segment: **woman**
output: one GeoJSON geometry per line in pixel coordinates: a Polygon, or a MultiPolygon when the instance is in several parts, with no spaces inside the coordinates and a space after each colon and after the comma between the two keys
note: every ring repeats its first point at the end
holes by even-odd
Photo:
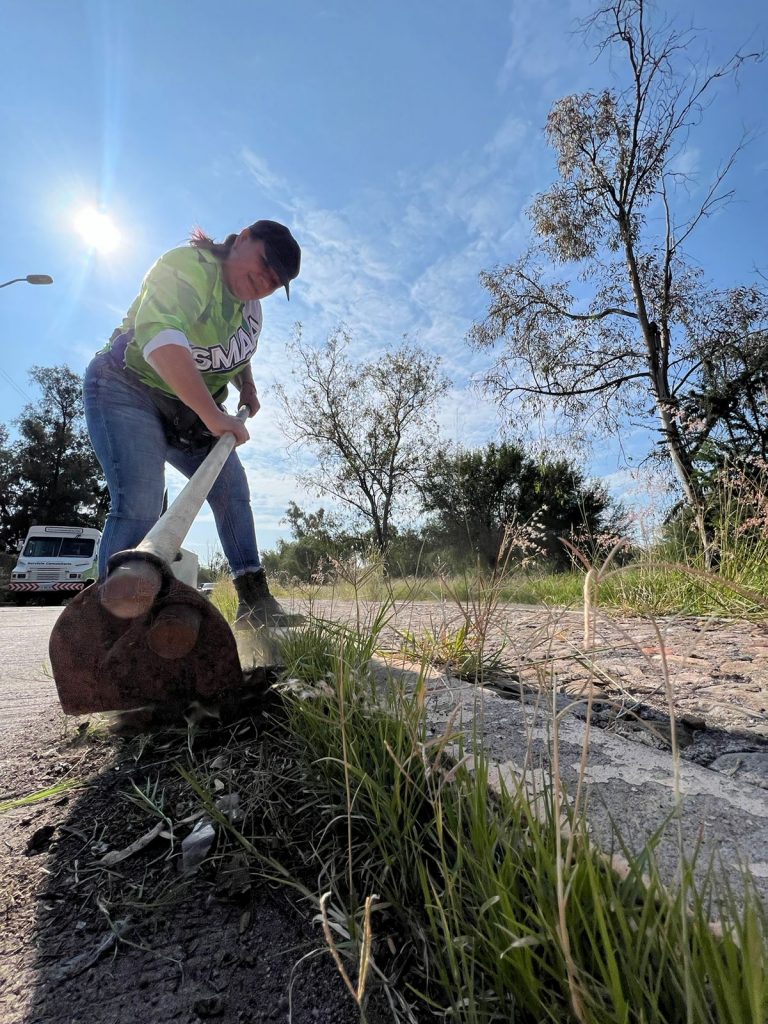
{"type": "MultiPolygon", "coordinates": [[[[166,461],[190,478],[219,436],[231,432],[240,446],[250,438],[245,425],[221,406],[230,382],[239,389],[239,405],[247,405],[253,417],[260,407],[250,365],[262,326],[261,301],[283,286],[289,298],[289,283],[299,275],[301,250],[287,227],[274,221],[260,220],[218,244],[197,229],[187,245],[165,253],[146,274],[139,294],[105,348],[95,356],[85,373],[84,404],[90,438],[107,480],[111,501],[100,552],[99,577],[105,579],[108,559],[118,551],[137,546],[160,516],[164,493],[164,465],[166,461]]],[[[290,620],[270,594],[258,551],[247,480],[240,459],[233,450],[208,496],[223,550],[229,562],[239,599],[238,619],[245,617],[253,624],[286,625],[290,620]]]]}

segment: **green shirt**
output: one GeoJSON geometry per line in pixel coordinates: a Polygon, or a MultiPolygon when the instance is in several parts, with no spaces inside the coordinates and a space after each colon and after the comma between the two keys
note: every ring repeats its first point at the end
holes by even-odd
{"type": "Polygon", "coordinates": [[[126,332],[134,334],[125,349],[125,365],[136,373],[144,383],[172,395],[172,390],[152,368],[144,357],[145,348],[149,352],[168,341],[183,342],[176,331],[186,338],[194,360],[211,394],[215,394],[240,373],[256,351],[262,324],[261,304],[258,300],[240,301],[233,296],[224,283],[221,261],[208,251],[191,246],[184,246],[165,253],[150,269],[143,281],[140,292],[107,345],[107,350],[126,332]]]}

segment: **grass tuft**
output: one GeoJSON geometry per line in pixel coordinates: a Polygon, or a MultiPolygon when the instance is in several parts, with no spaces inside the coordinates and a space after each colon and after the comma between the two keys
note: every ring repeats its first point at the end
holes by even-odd
{"type": "Polygon", "coordinates": [[[702,882],[694,882],[693,865],[682,857],[678,884],[671,890],[663,884],[654,858],[655,839],[617,871],[612,860],[590,844],[585,818],[567,801],[557,776],[532,788],[532,779],[500,779],[476,741],[469,757],[463,732],[449,726],[435,735],[427,720],[426,658],[410,687],[399,676],[375,674],[371,661],[391,609],[385,604],[366,631],[311,619],[284,647],[283,701],[259,744],[234,742],[227,750],[227,769],[213,771],[204,753],[185,774],[192,791],[247,856],[254,871],[290,887],[302,903],[312,907],[364,1021],[370,991],[385,992],[394,1021],[424,1021],[432,1016],[469,1024],[501,1022],[581,1024],[758,1024],[768,1015],[768,919],[747,877],[737,894],[711,870],[702,882]],[[236,825],[216,810],[214,780],[225,775],[227,788],[240,794],[243,815],[236,825]]]}
{"type": "Polygon", "coordinates": [[[446,625],[418,634],[406,629],[402,634],[401,654],[417,661],[425,659],[432,665],[445,668],[458,678],[473,682],[481,682],[491,677],[502,666],[503,643],[489,651],[485,636],[464,622],[457,630],[449,629],[446,625]]]}
{"type": "Polygon", "coordinates": [[[49,787],[22,796],[0,801],[0,814],[20,807],[33,805],[49,799],[57,797],[74,788],[82,787],[85,783],[76,779],[65,779],[49,787]]]}

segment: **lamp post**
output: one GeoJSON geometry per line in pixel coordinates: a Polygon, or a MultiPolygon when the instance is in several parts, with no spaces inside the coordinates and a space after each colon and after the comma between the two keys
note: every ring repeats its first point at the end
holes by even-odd
{"type": "Polygon", "coordinates": [[[35,285],[47,285],[53,283],[53,279],[51,276],[44,274],[31,274],[24,277],[16,278],[0,284],[0,288],[4,287],[17,282],[26,282],[35,285]]]}

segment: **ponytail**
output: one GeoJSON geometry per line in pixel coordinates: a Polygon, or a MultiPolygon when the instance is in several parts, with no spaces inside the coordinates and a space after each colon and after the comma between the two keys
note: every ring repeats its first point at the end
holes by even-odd
{"type": "Polygon", "coordinates": [[[194,247],[207,250],[222,261],[226,260],[233,245],[238,236],[236,233],[231,234],[222,242],[216,242],[209,236],[205,234],[201,228],[197,226],[192,231],[189,237],[189,244],[194,247]]]}

